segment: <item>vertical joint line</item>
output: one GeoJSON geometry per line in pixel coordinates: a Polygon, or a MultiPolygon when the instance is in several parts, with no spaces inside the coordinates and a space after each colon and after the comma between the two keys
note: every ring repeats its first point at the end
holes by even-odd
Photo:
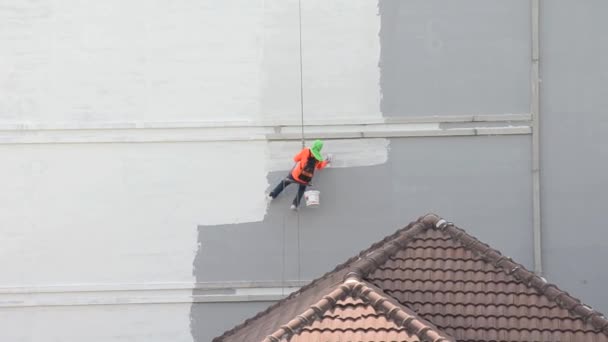
{"type": "Polygon", "coordinates": [[[532,181],[533,203],[534,264],[534,270],[536,274],[541,275],[543,271],[542,262],[542,245],[541,222],[540,172],[540,104],[540,79],[539,75],[540,53],[540,35],[539,31],[540,11],[540,0],[532,0],[530,9],[531,11],[531,44],[531,99],[532,131],[532,181]]]}
{"type": "Polygon", "coordinates": [[[298,260],[297,267],[297,280],[300,281],[301,279],[301,258],[300,231],[300,215],[298,210],[297,215],[297,262],[298,260]]]}
{"type": "Polygon", "coordinates": [[[286,282],[285,275],[286,262],[285,259],[286,259],[285,238],[286,233],[285,230],[285,215],[283,215],[282,234],[282,262],[281,283],[281,293],[283,298],[285,295],[285,280],[286,282]]]}

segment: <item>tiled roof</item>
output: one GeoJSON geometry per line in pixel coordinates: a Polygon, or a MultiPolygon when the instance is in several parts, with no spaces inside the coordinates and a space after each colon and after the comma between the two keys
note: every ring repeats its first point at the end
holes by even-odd
{"type": "Polygon", "coordinates": [[[213,342],[249,341],[330,342],[334,341],[373,342],[400,341],[510,341],[608,342],[608,319],[558,288],[453,225],[433,215],[427,215],[371,247],[293,294],[219,337],[213,342]]]}
{"type": "Polygon", "coordinates": [[[320,319],[303,328],[287,341],[292,342],[325,341],[384,341],[407,342],[418,342],[421,340],[416,336],[407,332],[405,328],[386,318],[384,314],[375,310],[370,304],[359,299],[347,298],[337,302],[333,308],[324,313],[320,319]]]}
{"type": "Polygon", "coordinates": [[[409,309],[404,307],[372,285],[360,280],[356,275],[351,275],[344,283],[306,310],[265,338],[262,342],[309,342],[313,341],[336,342],[346,341],[385,342],[454,342],[452,338],[444,333],[409,309]]]}

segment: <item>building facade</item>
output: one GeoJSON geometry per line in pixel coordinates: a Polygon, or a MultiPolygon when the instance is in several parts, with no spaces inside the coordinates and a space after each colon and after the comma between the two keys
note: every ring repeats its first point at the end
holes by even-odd
{"type": "Polygon", "coordinates": [[[0,338],[7,341],[207,341],[424,213],[433,212],[458,222],[464,228],[603,312],[608,311],[608,299],[601,295],[608,279],[602,266],[608,255],[608,235],[603,218],[608,196],[607,128],[608,24],[603,17],[608,7],[604,1],[425,1],[309,0],[295,1],[145,1],[2,1],[0,8],[0,205],[1,277],[0,338]],[[303,119],[305,139],[325,138],[325,152],[334,154],[334,165],[318,174],[313,186],[321,191],[321,207],[289,211],[293,188],[269,204],[263,195],[292,167],[291,158],[301,146],[303,119]],[[336,244],[347,233],[350,244],[336,244]]]}

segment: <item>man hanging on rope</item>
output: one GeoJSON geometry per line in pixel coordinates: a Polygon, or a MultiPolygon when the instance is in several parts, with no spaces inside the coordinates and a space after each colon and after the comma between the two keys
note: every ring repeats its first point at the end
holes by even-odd
{"type": "Polygon", "coordinates": [[[315,169],[322,169],[327,166],[327,164],[331,162],[331,155],[325,161],[321,154],[321,150],[323,146],[323,142],[320,140],[315,140],[311,148],[305,147],[293,158],[296,164],[288,176],[277,184],[273,191],[268,194],[269,201],[275,198],[285,189],[285,187],[293,183],[297,183],[299,185],[297,194],[292,203],[291,208],[294,211],[299,205],[306,188],[310,183],[314,175],[315,169]]]}

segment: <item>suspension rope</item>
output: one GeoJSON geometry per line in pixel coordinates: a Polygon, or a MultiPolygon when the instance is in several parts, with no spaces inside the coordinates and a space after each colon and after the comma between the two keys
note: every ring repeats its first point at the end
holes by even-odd
{"type": "MultiPolygon", "coordinates": [[[[303,85],[303,64],[302,41],[302,15],[301,0],[298,0],[299,29],[299,56],[300,78],[300,98],[301,120],[301,138],[302,148],[306,147],[305,146],[304,123],[304,108],[303,85]]],[[[301,261],[300,238],[300,215],[298,209],[297,214],[297,271],[298,281],[302,280],[301,279],[301,261]]],[[[298,208],[301,204],[301,198],[298,202],[298,208]]]]}
{"type": "Polygon", "coordinates": [[[305,145],[304,126],[304,112],[303,89],[303,64],[302,41],[302,19],[301,0],[298,1],[299,11],[298,10],[299,18],[299,56],[300,78],[300,98],[301,120],[301,135],[302,149],[305,145]]]}
{"type": "Polygon", "coordinates": [[[285,243],[286,230],[285,227],[285,215],[283,215],[282,224],[283,222],[282,229],[282,260],[282,266],[281,287],[281,294],[283,298],[285,295],[285,280],[286,282],[285,275],[285,269],[286,265],[285,261],[286,257],[285,252],[286,254],[285,243]]]}
{"type": "Polygon", "coordinates": [[[299,282],[301,279],[301,264],[300,235],[300,217],[299,212],[298,210],[297,217],[297,278],[299,282]]]}
{"type": "MultiPolygon", "coordinates": [[[[302,149],[305,147],[304,120],[303,82],[303,70],[302,37],[302,19],[301,0],[298,0],[299,33],[299,57],[300,79],[300,114],[301,136],[302,149]]],[[[282,226],[282,268],[281,283],[282,287],[281,292],[283,298],[285,295],[286,279],[285,275],[286,271],[286,250],[285,246],[286,242],[286,215],[283,215],[282,226]]],[[[301,279],[301,267],[300,234],[300,215],[298,210],[296,211],[297,221],[297,278],[299,282],[301,279]]],[[[300,206],[301,198],[296,203],[300,206]]]]}

